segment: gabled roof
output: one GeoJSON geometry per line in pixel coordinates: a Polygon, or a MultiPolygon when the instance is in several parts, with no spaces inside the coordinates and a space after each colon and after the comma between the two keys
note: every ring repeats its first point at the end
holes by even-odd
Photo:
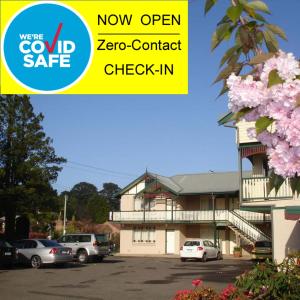
{"type": "Polygon", "coordinates": [[[149,173],[147,174],[154,178],[155,178],[164,186],[168,189],[176,194],[180,193],[180,192],[182,189],[180,185],[179,185],[174,181],[173,181],[171,177],[167,177],[160,175],[152,173],[149,173]]]}
{"type": "Polygon", "coordinates": [[[237,193],[239,190],[239,176],[238,172],[213,172],[209,173],[189,174],[184,174],[176,175],[169,177],[164,176],[157,174],[148,172],[144,174],[131,183],[121,190],[119,194],[123,194],[136,184],[144,179],[146,175],[156,179],[162,185],[174,194],[181,195],[211,194],[212,193],[220,194],[225,193],[237,193]]]}
{"type": "Polygon", "coordinates": [[[182,187],[180,194],[199,194],[222,193],[233,193],[239,191],[239,177],[238,172],[222,172],[218,173],[212,172],[211,173],[193,174],[179,175],[171,176],[172,180],[182,187]]]}
{"type": "Polygon", "coordinates": [[[234,114],[231,112],[229,112],[225,114],[221,117],[220,118],[218,121],[218,125],[223,125],[229,122],[232,122],[233,121],[232,118],[234,114]]]}

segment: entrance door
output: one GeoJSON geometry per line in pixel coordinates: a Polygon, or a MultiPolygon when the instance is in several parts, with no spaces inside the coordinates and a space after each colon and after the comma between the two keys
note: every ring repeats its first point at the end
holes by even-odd
{"type": "Polygon", "coordinates": [[[169,254],[174,254],[175,252],[175,231],[173,230],[166,230],[166,253],[169,254]]]}

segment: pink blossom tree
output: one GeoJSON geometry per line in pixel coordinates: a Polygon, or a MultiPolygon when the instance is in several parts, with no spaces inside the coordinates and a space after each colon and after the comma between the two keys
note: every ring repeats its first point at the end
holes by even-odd
{"type": "MultiPolygon", "coordinates": [[[[299,62],[292,53],[286,53],[278,48],[277,36],[286,40],[286,36],[283,30],[276,25],[267,23],[264,15],[270,13],[268,6],[263,1],[231,0],[225,15],[218,24],[212,38],[212,51],[224,40],[229,40],[234,36],[234,46],[227,50],[222,59],[220,64],[223,68],[214,82],[223,81],[223,87],[220,95],[228,93],[229,102],[228,106],[233,115],[230,121],[237,121],[242,120],[255,122],[255,127],[248,129],[248,135],[255,138],[267,147],[267,153],[269,166],[272,171],[270,178],[270,187],[277,191],[287,177],[294,192],[300,193],[300,66],[299,62]]],[[[216,4],[218,0],[205,0],[205,14],[216,4]]]]}

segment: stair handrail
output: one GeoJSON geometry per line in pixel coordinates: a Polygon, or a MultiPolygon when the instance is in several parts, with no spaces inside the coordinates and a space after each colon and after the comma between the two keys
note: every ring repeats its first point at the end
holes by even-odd
{"type": "Polygon", "coordinates": [[[258,228],[255,226],[250,222],[244,218],[236,212],[232,210],[228,212],[230,213],[228,214],[232,213],[231,214],[238,218],[243,222],[247,224],[249,226],[256,231],[267,240],[271,240],[271,239],[268,235],[263,232],[258,228]]]}

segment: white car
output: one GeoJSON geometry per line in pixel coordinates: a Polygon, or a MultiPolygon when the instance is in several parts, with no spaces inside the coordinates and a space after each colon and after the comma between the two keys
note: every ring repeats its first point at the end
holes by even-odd
{"type": "Polygon", "coordinates": [[[208,259],[222,259],[222,254],[219,248],[215,247],[214,246],[212,242],[208,240],[198,239],[192,239],[194,240],[189,240],[184,243],[180,250],[180,257],[183,262],[187,260],[188,259],[195,259],[200,260],[204,262],[208,259]]]}

